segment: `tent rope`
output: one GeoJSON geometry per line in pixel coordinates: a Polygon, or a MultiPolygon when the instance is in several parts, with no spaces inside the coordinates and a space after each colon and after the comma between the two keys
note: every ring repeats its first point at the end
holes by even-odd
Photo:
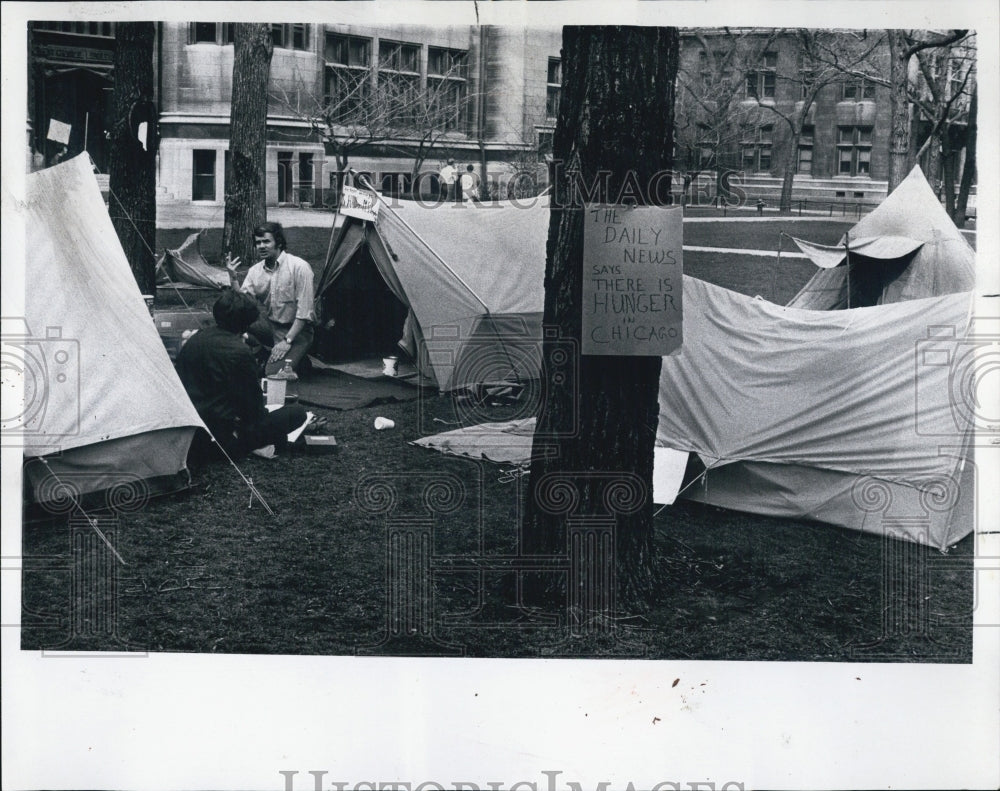
{"type": "Polygon", "coordinates": [[[362,174],[356,174],[352,168],[350,172],[357,177],[362,184],[375,195],[377,200],[416,237],[419,242],[443,265],[483,307],[487,315],[492,315],[489,307],[482,299],[441,257],[398,213],[394,211],[391,207],[374,188],[362,174]]]}
{"type": "MultiPolygon", "coordinates": [[[[686,485],[680,489],[678,491],[675,496],[675,500],[689,488],[700,481],[704,481],[707,486],[707,475],[710,470],[714,468],[718,464],[714,464],[708,467],[686,485]]],[[[664,504],[654,512],[654,517],[655,517],[671,504],[664,504]]]]}
{"type": "Polygon", "coordinates": [[[212,441],[229,463],[236,471],[251,492],[250,504],[247,508],[252,507],[253,499],[255,496],[260,502],[269,515],[274,516],[274,512],[256,487],[251,478],[247,477],[240,469],[231,457],[217,440],[209,429],[206,426],[205,429],[212,441]]]}
{"type": "MultiPolygon", "coordinates": [[[[251,493],[251,505],[254,495],[259,500],[269,515],[274,516],[274,512],[253,483],[239,468],[234,461],[206,427],[212,441],[248,487],[251,493]]],[[[148,251],[155,257],[155,252],[150,248],[127,209],[109,187],[109,194],[113,196],[140,238],[148,251]]],[[[185,307],[191,311],[191,308],[184,299],[175,283],[170,281],[185,307]]],[[[169,273],[167,273],[168,280],[170,280],[169,273]]],[[[109,542],[109,547],[114,551],[109,542]]]]}
{"type": "Polygon", "coordinates": [[[73,488],[63,482],[49,464],[45,457],[38,457],[49,473],[56,481],[59,487],[68,494],[73,501],[75,507],[86,520],[90,526],[123,567],[128,565],[123,558],[100,528],[96,519],[86,512],[78,500],[72,497],[73,488]]]}

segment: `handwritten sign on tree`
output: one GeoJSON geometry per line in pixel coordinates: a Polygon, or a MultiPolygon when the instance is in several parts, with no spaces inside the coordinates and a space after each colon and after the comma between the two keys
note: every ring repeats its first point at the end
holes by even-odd
{"type": "Polygon", "coordinates": [[[587,207],[584,228],[582,342],[582,353],[592,355],[663,356],[679,350],[682,342],[682,209],[678,207],[635,207],[598,205],[587,207]]]}

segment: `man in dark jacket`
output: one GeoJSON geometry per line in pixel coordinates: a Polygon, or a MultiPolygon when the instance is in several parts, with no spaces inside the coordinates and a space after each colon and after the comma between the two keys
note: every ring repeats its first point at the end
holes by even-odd
{"type": "Polygon", "coordinates": [[[287,405],[269,413],[264,406],[260,383],[261,373],[250,349],[242,336],[257,318],[260,311],[253,299],[235,290],[226,290],[212,308],[217,326],[200,330],[187,341],[178,354],[176,366],[180,378],[197,411],[221,447],[232,457],[242,456],[252,451],[259,451],[258,455],[269,456],[287,444],[287,434],[304,424],[307,419],[306,410],[297,404],[287,405]]]}

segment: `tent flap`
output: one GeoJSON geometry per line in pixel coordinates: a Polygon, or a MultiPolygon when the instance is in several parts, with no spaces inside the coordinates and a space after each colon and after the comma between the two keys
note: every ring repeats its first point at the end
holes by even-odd
{"type": "MultiPolygon", "coordinates": [[[[901,258],[912,253],[923,245],[922,241],[900,236],[885,236],[853,239],[849,238],[846,246],[846,250],[853,254],[857,254],[869,259],[886,260],[901,258]]],[[[818,245],[794,237],[790,237],[804,254],[818,267],[825,269],[837,266],[846,260],[845,244],[834,246],[818,245]]]]}
{"type": "Polygon", "coordinates": [[[866,305],[886,304],[974,290],[975,282],[975,252],[955,226],[917,166],[876,209],[858,222],[845,236],[850,252],[858,257],[851,260],[851,295],[846,292],[847,267],[839,267],[845,261],[844,240],[837,246],[818,245],[793,238],[796,244],[820,269],[809,283],[787,304],[791,307],[821,310],[835,310],[866,305]],[[899,261],[899,266],[878,266],[879,262],[899,261]],[[854,286],[866,280],[864,288],[859,291],[854,286]]]}

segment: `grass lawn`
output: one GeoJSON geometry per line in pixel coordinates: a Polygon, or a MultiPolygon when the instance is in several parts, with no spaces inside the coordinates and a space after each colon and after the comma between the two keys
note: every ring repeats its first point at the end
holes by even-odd
{"type": "MultiPolygon", "coordinates": [[[[822,244],[837,244],[850,224],[837,221],[801,221],[793,218],[758,223],[750,222],[692,222],[684,225],[684,242],[689,245],[739,249],[778,250],[780,232],[822,244]]],[[[330,239],[330,231],[326,228],[290,227],[285,229],[289,250],[313,264],[317,269],[325,259],[330,239]]],[[[210,228],[205,231],[201,244],[202,253],[210,263],[219,264],[222,257],[221,245],[222,229],[210,228]]],[[[157,232],[156,247],[158,252],[166,248],[175,249],[194,229],[162,229],[157,232]]],[[[787,238],[783,244],[783,250],[792,251],[793,245],[787,238]]]]}
{"type": "MultiPolygon", "coordinates": [[[[970,535],[944,556],[935,550],[807,521],[763,517],[682,501],[656,515],[658,591],[649,610],[616,620],[612,628],[571,631],[562,613],[542,614],[518,607],[517,576],[492,559],[515,552],[526,481],[498,465],[446,456],[407,443],[449,427],[456,405],[451,397],[425,393],[419,399],[345,411],[325,411],[339,450],[326,456],[286,455],[269,461],[253,457],[239,463],[276,513],[268,516],[229,464],[212,463],[193,470],[194,489],[100,521],[128,565],[116,565],[88,527],[60,517],[24,527],[22,647],[26,649],[119,650],[287,654],[401,653],[505,657],[566,656],[825,661],[970,662],[972,657],[973,539],[970,535]],[[374,431],[375,416],[394,419],[394,430],[374,431]],[[913,574],[886,574],[902,561],[913,574]]],[[[788,258],[777,273],[772,259],[692,253],[685,261],[688,272],[739,291],[785,301],[811,273],[811,266],[788,258]]],[[[289,228],[290,249],[315,261],[325,255],[327,233],[289,228]]],[[[185,231],[162,233],[160,247],[183,238],[185,231]]],[[[502,406],[490,418],[503,419],[502,406]]]]}
{"type": "Polygon", "coordinates": [[[565,623],[547,624],[515,607],[513,572],[448,570],[447,557],[513,554],[524,484],[494,464],[449,457],[406,443],[426,434],[435,416],[451,417],[451,399],[434,396],[418,401],[328,413],[340,450],[328,456],[251,457],[240,464],[276,513],[272,518],[258,503],[250,509],[247,488],[230,466],[218,462],[194,471],[195,491],[152,501],[140,510],[101,524],[129,565],[116,566],[102,549],[90,549],[85,566],[73,550],[89,528],[59,520],[25,526],[23,648],[315,654],[461,652],[469,656],[565,655],[748,660],[970,662],[972,539],[965,539],[945,557],[932,550],[820,524],[756,516],[683,501],[656,516],[659,579],[658,599],[648,612],[621,622],[614,632],[572,637],[565,623]],[[390,532],[403,520],[426,514],[426,500],[442,482],[460,482],[461,495],[453,509],[428,525],[431,575],[391,589],[401,607],[390,606],[386,571],[390,532]],[[915,563],[915,576],[897,589],[885,589],[882,570],[903,552],[915,563]],[[413,634],[395,634],[408,596],[420,604],[420,583],[427,584],[426,624],[413,615],[413,634]],[[897,633],[883,625],[912,620],[926,612],[927,629],[897,633]],[[396,504],[388,519],[374,511],[384,486],[396,504]],[[380,414],[396,421],[393,431],[374,431],[373,419],[380,414]],[[87,576],[94,568],[114,568],[116,581],[87,576]],[[101,625],[100,612],[115,614],[101,625]]]}

